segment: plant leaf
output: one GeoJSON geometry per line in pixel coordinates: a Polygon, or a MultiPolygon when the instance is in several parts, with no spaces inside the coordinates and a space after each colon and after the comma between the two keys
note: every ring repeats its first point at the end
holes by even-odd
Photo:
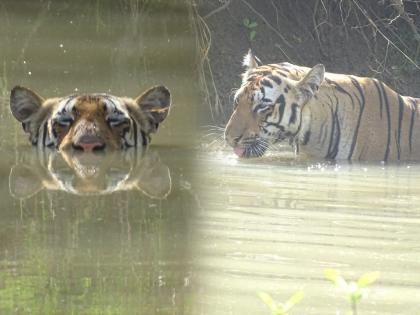
{"type": "Polygon", "coordinates": [[[293,307],[301,301],[304,297],[304,292],[303,290],[299,290],[299,291],[292,295],[286,302],[284,306],[284,312],[287,312],[293,307]]]}
{"type": "Polygon", "coordinates": [[[361,290],[357,290],[351,294],[350,297],[351,301],[352,301],[356,303],[361,300],[361,299],[363,295],[361,290]]]}
{"type": "Polygon", "coordinates": [[[324,272],[326,279],[331,281],[339,287],[343,289],[347,289],[348,286],[347,283],[343,277],[341,277],[338,271],[333,269],[326,269],[324,272]]]}
{"type": "Polygon", "coordinates": [[[250,33],[250,41],[253,41],[254,40],[256,35],[256,31],[255,30],[251,30],[250,33]]]}
{"type": "Polygon", "coordinates": [[[270,308],[273,313],[277,312],[278,310],[278,308],[276,304],[270,295],[264,292],[259,292],[258,295],[263,302],[270,308]]]}
{"type": "Polygon", "coordinates": [[[255,22],[251,22],[248,26],[250,28],[254,28],[258,26],[257,22],[253,21],[255,22]]]}
{"type": "Polygon", "coordinates": [[[333,281],[331,282],[336,283],[337,279],[339,276],[339,272],[337,270],[331,269],[326,269],[324,272],[325,278],[328,280],[333,281]]]}
{"type": "Polygon", "coordinates": [[[379,272],[369,272],[371,273],[367,273],[361,276],[357,282],[358,287],[360,288],[364,288],[373,283],[379,278],[380,274],[379,272]]]}
{"type": "Polygon", "coordinates": [[[249,27],[250,21],[248,18],[244,18],[243,21],[244,26],[249,27]]]}

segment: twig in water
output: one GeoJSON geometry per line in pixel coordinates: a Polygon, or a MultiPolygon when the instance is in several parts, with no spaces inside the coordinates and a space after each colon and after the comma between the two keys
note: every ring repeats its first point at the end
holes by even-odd
{"type": "Polygon", "coordinates": [[[225,9],[231,4],[231,0],[226,0],[226,2],[221,6],[215,9],[204,16],[202,17],[203,19],[207,19],[213,15],[225,9]]]}

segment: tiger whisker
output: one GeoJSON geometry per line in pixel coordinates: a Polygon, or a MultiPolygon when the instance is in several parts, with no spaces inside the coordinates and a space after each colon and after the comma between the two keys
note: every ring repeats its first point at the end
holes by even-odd
{"type": "Polygon", "coordinates": [[[221,133],[224,133],[224,129],[209,128],[205,130],[208,131],[221,133]]]}
{"type": "Polygon", "coordinates": [[[204,125],[206,126],[202,126],[200,127],[204,129],[217,130],[224,131],[225,128],[221,126],[211,125],[204,125]]]}
{"type": "Polygon", "coordinates": [[[225,147],[226,145],[224,139],[218,138],[216,139],[215,139],[206,145],[207,148],[216,149],[221,149],[225,147]]]}
{"type": "Polygon", "coordinates": [[[202,135],[202,138],[206,138],[213,137],[222,138],[225,136],[222,134],[213,133],[210,133],[202,135]]]}
{"type": "Polygon", "coordinates": [[[215,144],[216,143],[220,143],[217,139],[212,141],[208,144],[207,145],[207,146],[211,146],[215,144]]]}
{"type": "Polygon", "coordinates": [[[235,95],[238,89],[234,88],[232,89],[231,90],[229,94],[229,97],[231,97],[235,95]]]}
{"type": "Polygon", "coordinates": [[[269,147],[269,143],[264,139],[260,138],[254,138],[250,139],[245,139],[245,141],[242,141],[242,145],[246,146],[245,147],[244,157],[259,157],[263,155],[269,147]]]}

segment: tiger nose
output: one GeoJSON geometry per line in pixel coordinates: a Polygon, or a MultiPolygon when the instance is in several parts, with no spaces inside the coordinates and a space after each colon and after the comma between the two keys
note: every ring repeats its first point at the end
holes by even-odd
{"type": "Polygon", "coordinates": [[[237,136],[230,135],[225,133],[225,140],[229,145],[233,147],[237,146],[243,135],[237,136]]]}
{"type": "Polygon", "coordinates": [[[91,135],[85,135],[81,137],[78,140],[73,143],[73,148],[77,150],[82,150],[88,152],[96,151],[105,149],[105,142],[99,137],[91,135]]]}

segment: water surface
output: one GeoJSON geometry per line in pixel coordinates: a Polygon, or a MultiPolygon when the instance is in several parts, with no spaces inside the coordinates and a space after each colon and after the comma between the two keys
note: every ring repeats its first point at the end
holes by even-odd
{"type": "Polygon", "coordinates": [[[197,113],[202,107],[198,91],[195,64],[195,42],[190,21],[190,9],[184,1],[24,1],[4,0],[0,5],[0,175],[0,314],[233,314],[269,315],[269,311],[256,295],[264,290],[281,302],[302,287],[306,296],[292,314],[348,314],[349,307],[341,292],[323,278],[325,268],[339,269],[346,278],[354,280],[367,271],[381,271],[380,279],[372,288],[370,296],[360,304],[360,314],[418,314],[420,297],[420,166],[415,164],[337,163],[299,160],[288,154],[273,154],[262,159],[238,160],[230,151],[199,149],[195,146],[197,113]],[[173,110],[152,141],[153,145],[143,156],[131,151],[96,156],[64,154],[33,149],[8,109],[8,92],[15,83],[30,87],[47,97],[82,92],[107,92],[135,97],[151,85],[164,84],[170,88],[173,98],[173,110]]]}
{"type": "Polygon", "coordinates": [[[0,314],[185,314],[187,295],[191,277],[188,226],[190,214],[197,206],[191,185],[191,155],[192,136],[195,129],[195,110],[198,97],[194,70],[195,44],[190,25],[189,9],[186,1],[43,1],[21,1],[7,0],[0,3],[0,200],[0,314]],[[44,97],[61,96],[74,93],[105,92],[121,96],[136,97],[152,85],[163,84],[171,90],[173,102],[171,113],[152,140],[153,146],[144,156],[132,151],[109,153],[104,155],[68,154],[37,150],[31,146],[20,125],[10,114],[8,100],[9,89],[18,84],[32,88],[44,97]]]}
{"type": "Polygon", "coordinates": [[[200,186],[202,210],[194,215],[192,252],[194,253],[197,283],[196,304],[202,314],[270,314],[269,309],[258,299],[257,292],[262,291],[269,292],[278,302],[284,302],[294,293],[301,289],[305,291],[305,297],[292,314],[348,314],[350,307],[342,292],[324,278],[324,270],[332,268],[340,271],[345,278],[355,281],[365,272],[380,271],[380,279],[371,287],[370,296],[360,304],[360,314],[418,314],[420,297],[420,247],[418,241],[420,237],[420,165],[403,163],[399,164],[334,162],[297,160],[290,153],[275,153],[261,159],[239,160],[229,151],[204,153],[200,158],[200,186]]]}

